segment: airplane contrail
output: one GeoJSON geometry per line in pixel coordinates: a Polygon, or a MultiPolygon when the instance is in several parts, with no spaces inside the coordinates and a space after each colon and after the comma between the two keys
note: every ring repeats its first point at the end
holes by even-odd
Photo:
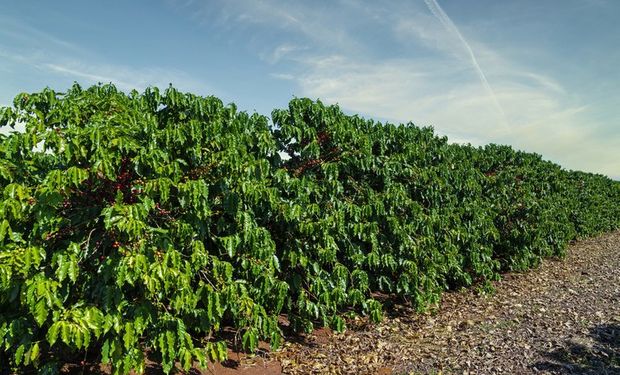
{"type": "Polygon", "coordinates": [[[462,35],[456,26],[449,17],[443,10],[437,2],[436,0],[424,0],[429,9],[448,31],[454,33],[459,39],[468,52],[472,63],[484,87],[491,96],[495,105],[496,109],[500,112],[504,125],[508,126],[506,115],[486,77],[478,62],[474,53],[469,44],[462,35]]]}

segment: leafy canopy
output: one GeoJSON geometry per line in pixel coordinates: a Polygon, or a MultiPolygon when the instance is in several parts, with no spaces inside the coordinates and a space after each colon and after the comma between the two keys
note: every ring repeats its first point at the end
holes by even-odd
{"type": "Polygon", "coordinates": [[[568,241],[620,227],[620,184],[600,175],[568,171],[535,155],[496,145],[479,148],[450,144],[428,128],[378,123],[342,113],[339,108],[306,99],[293,99],[287,109],[273,111],[272,118],[237,111],[234,105],[223,105],[219,99],[153,88],[124,95],[112,85],[99,85],[84,89],[76,84],[64,94],[47,89],[39,93],[17,95],[12,106],[0,109],[0,126],[24,125],[26,131],[0,135],[0,368],[16,370],[35,367],[42,373],[55,373],[71,355],[95,349],[103,363],[111,363],[114,373],[143,372],[146,348],[157,356],[165,371],[225,359],[227,351],[222,329],[232,327],[242,348],[252,352],[263,339],[276,348],[283,338],[278,316],[285,316],[295,331],[310,331],[317,324],[344,330],[347,313],[364,313],[376,322],[382,315],[381,305],[374,297],[377,292],[398,295],[421,309],[438,301],[442,290],[475,284],[484,286],[505,270],[523,270],[537,265],[544,256],[562,256],[568,241]]]}

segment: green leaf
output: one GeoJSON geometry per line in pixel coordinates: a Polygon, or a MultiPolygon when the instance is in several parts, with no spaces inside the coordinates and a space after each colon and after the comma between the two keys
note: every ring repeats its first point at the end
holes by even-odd
{"type": "Polygon", "coordinates": [[[4,219],[0,224],[0,242],[4,241],[5,236],[6,236],[8,233],[10,238],[12,232],[10,226],[10,224],[8,220],[4,219]]]}
{"type": "Polygon", "coordinates": [[[242,344],[245,350],[252,352],[257,348],[258,344],[258,336],[257,332],[255,328],[250,328],[245,331],[245,332],[242,337],[242,344]]]}
{"type": "Polygon", "coordinates": [[[54,322],[50,327],[47,332],[46,338],[50,345],[51,346],[53,346],[56,341],[58,337],[59,330],[61,323],[62,322],[54,322]]]}
{"type": "Polygon", "coordinates": [[[126,349],[130,349],[132,347],[134,340],[134,329],[132,324],[130,323],[126,323],[125,326],[125,333],[123,336],[123,341],[126,349]]]}
{"type": "Polygon", "coordinates": [[[39,344],[37,341],[32,347],[30,351],[30,361],[33,362],[38,359],[39,355],[39,344]]]}
{"type": "Polygon", "coordinates": [[[334,316],[332,322],[332,327],[336,332],[340,333],[344,332],[345,328],[346,328],[345,323],[343,318],[339,316],[334,316]]]}
{"type": "Polygon", "coordinates": [[[67,345],[71,345],[71,337],[72,339],[71,330],[72,332],[70,323],[65,322],[61,322],[60,331],[61,340],[67,345]]]}
{"type": "Polygon", "coordinates": [[[46,320],[48,315],[48,311],[47,307],[46,302],[44,299],[40,299],[35,306],[35,319],[38,325],[42,326],[46,320]]]}
{"type": "Polygon", "coordinates": [[[109,340],[105,340],[102,346],[101,352],[102,358],[102,362],[103,364],[107,364],[110,363],[110,356],[109,358],[110,352],[110,342],[109,340]]]}
{"type": "Polygon", "coordinates": [[[82,168],[80,168],[73,166],[69,168],[65,172],[69,180],[73,186],[78,187],[79,187],[82,182],[88,178],[88,171],[87,171],[82,168]]]}
{"type": "Polygon", "coordinates": [[[25,347],[22,343],[21,345],[19,345],[16,351],[14,356],[15,364],[19,366],[21,364],[23,357],[25,349],[25,347]]]}

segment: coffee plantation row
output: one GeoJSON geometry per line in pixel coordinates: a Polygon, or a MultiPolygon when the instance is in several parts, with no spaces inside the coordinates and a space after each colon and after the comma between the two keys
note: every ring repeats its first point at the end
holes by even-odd
{"type": "Polygon", "coordinates": [[[66,362],[94,353],[116,373],[145,370],[145,352],[162,364],[164,371],[225,360],[230,342],[252,352],[263,339],[276,349],[283,339],[282,318],[297,332],[325,325],[342,332],[348,316],[361,313],[378,322],[383,309],[376,296],[394,296],[423,309],[438,301],[443,290],[473,285],[484,289],[504,271],[519,271],[537,266],[543,257],[562,256],[569,241],[620,227],[620,183],[603,176],[565,170],[535,154],[516,151],[507,146],[490,145],[482,148],[451,144],[428,128],[380,123],[344,114],[339,108],[306,99],[293,99],[287,109],[273,111],[271,118],[239,111],[217,99],[155,88],[124,94],[111,85],[99,85],[84,89],[76,84],[64,94],[48,89],[38,93],[17,95],[12,106],[0,110],[0,180],[0,371],[54,373],[66,362]],[[16,125],[26,127],[24,132],[7,132],[16,125]],[[234,332],[234,338],[226,341],[225,330],[234,332]]]}

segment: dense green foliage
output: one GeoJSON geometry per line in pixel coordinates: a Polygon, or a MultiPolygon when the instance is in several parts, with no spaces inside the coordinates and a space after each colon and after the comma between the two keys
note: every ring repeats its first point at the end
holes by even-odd
{"type": "Polygon", "coordinates": [[[262,339],[278,347],[282,334],[277,319],[285,315],[294,329],[308,331],[318,324],[344,330],[345,314],[362,313],[376,321],[382,317],[381,305],[374,297],[376,292],[399,295],[421,309],[437,301],[443,289],[485,284],[505,270],[523,270],[538,264],[543,256],[561,256],[570,240],[620,227],[620,184],[600,175],[566,171],[539,156],[496,145],[480,148],[448,144],[446,138],[436,137],[431,128],[376,123],[306,99],[294,99],[287,109],[272,112],[272,126],[267,117],[243,113],[215,98],[154,89],[127,95],[106,84],[84,90],[76,85],[64,94],[49,90],[16,96],[13,107],[0,109],[0,126],[24,125],[26,131],[0,135],[0,369],[38,368],[42,373],[54,373],[70,355],[93,350],[118,373],[143,369],[146,349],[158,356],[166,372],[178,361],[183,368],[226,358],[222,329],[231,326],[244,349],[252,351],[262,339]]]}

